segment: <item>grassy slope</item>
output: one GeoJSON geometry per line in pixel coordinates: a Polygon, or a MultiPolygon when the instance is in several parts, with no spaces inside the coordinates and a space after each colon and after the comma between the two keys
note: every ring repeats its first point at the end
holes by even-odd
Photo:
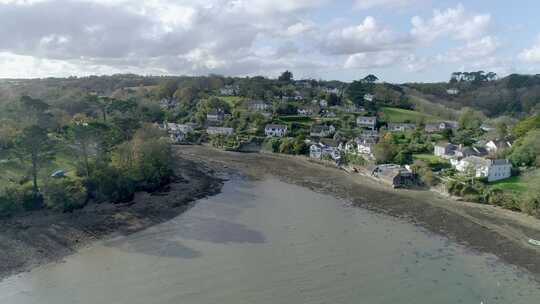
{"type": "MultiPolygon", "coordinates": [[[[0,162],[0,190],[4,189],[5,187],[12,186],[19,182],[23,177],[28,176],[29,165],[24,165],[17,159],[12,159],[0,162]]],[[[73,176],[75,175],[76,161],[71,153],[67,151],[60,151],[57,155],[54,161],[44,167],[40,172],[40,179],[45,179],[53,172],[60,169],[65,171],[66,175],[73,176]]]]}
{"type": "Polygon", "coordinates": [[[422,122],[433,122],[442,120],[441,118],[433,115],[428,114],[415,111],[408,110],[397,108],[384,107],[380,110],[379,114],[381,119],[386,122],[396,123],[409,122],[413,123],[422,122]]]}
{"type": "Polygon", "coordinates": [[[492,189],[500,189],[500,190],[513,192],[517,194],[522,194],[526,192],[528,188],[527,184],[524,181],[522,177],[517,176],[507,179],[503,180],[492,183],[491,186],[492,189]]]}

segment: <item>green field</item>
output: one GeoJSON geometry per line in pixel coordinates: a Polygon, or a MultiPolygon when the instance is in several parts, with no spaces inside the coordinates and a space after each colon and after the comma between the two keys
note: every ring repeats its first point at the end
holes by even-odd
{"type": "Polygon", "coordinates": [[[526,192],[528,189],[526,182],[524,182],[522,177],[518,176],[515,176],[510,178],[492,183],[491,186],[492,189],[497,189],[505,191],[510,191],[519,194],[526,192]]]}
{"type": "MultiPolygon", "coordinates": [[[[7,158],[0,161],[0,190],[6,187],[13,186],[20,182],[25,177],[29,178],[29,165],[24,165],[17,159],[11,158],[8,162],[7,158]]],[[[54,161],[48,164],[41,170],[39,175],[41,180],[45,179],[53,172],[57,170],[65,170],[66,175],[73,176],[75,175],[75,166],[76,160],[67,152],[61,151],[57,155],[54,161]]]]}
{"type": "Polygon", "coordinates": [[[429,122],[440,121],[440,118],[432,115],[410,110],[402,109],[399,108],[383,107],[379,113],[380,119],[388,123],[403,123],[408,122],[412,123],[423,122],[429,122]]]}

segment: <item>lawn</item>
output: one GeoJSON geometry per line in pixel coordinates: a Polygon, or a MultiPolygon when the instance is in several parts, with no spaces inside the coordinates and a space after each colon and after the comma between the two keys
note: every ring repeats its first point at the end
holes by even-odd
{"type": "Polygon", "coordinates": [[[224,101],[224,102],[228,103],[231,108],[235,108],[245,99],[244,97],[236,96],[220,96],[219,99],[224,101]]]}
{"type": "MultiPolygon", "coordinates": [[[[6,187],[13,186],[20,182],[22,178],[29,175],[29,165],[23,165],[16,157],[9,160],[5,159],[0,162],[0,190],[6,187]]],[[[40,172],[40,179],[43,179],[47,177],[53,172],[60,169],[65,171],[67,176],[75,176],[76,160],[71,152],[67,151],[59,151],[54,161],[44,166],[40,172]]]]}
{"type": "Polygon", "coordinates": [[[524,182],[522,177],[518,176],[515,176],[510,178],[503,180],[491,183],[490,187],[493,189],[497,189],[505,191],[510,191],[519,194],[526,192],[528,188],[526,183],[524,182]]]}
{"type": "Polygon", "coordinates": [[[289,124],[293,123],[297,123],[306,127],[311,127],[312,123],[313,125],[313,120],[311,117],[301,116],[292,115],[290,116],[280,116],[279,119],[281,121],[289,124]]]}
{"type": "Polygon", "coordinates": [[[410,110],[402,109],[399,108],[383,107],[379,113],[380,118],[384,121],[388,123],[403,123],[408,122],[413,123],[422,122],[431,122],[438,121],[442,120],[438,117],[428,114],[410,110]]]}

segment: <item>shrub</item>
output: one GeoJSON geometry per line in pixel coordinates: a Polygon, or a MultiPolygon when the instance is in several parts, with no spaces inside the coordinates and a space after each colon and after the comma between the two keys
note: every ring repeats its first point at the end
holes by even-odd
{"type": "Polygon", "coordinates": [[[92,197],[99,202],[109,200],[114,203],[131,201],[133,199],[135,191],[135,181],[130,177],[126,171],[121,171],[113,167],[106,165],[101,165],[93,170],[91,175],[87,183],[88,189],[92,197]]]}
{"type": "Polygon", "coordinates": [[[10,216],[18,212],[22,211],[23,208],[19,198],[18,192],[16,188],[6,188],[0,195],[0,217],[6,216],[10,216]]]}
{"type": "Polygon", "coordinates": [[[536,216],[540,215],[540,192],[538,191],[533,191],[528,193],[527,193],[520,203],[520,209],[527,214],[536,216]]]}
{"type": "Polygon", "coordinates": [[[38,210],[44,207],[43,201],[43,197],[41,193],[35,193],[33,187],[34,186],[29,183],[22,185],[18,192],[18,198],[22,205],[24,210],[29,211],[38,210]]]}
{"type": "Polygon", "coordinates": [[[366,164],[367,163],[365,159],[362,156],[354,154],[348,153],[346,153],[344,159],[346,164],[353,165],[362,166],[366,164]]]}
{"type": "Polygon", "coordinates": [[[47,181],[44,188],[44,201],[46,206],[51,209],[66,212],[84,207],[87,201],[87,190],[80,179],[62,178],[64,179],[52,179],[47,181]]]}

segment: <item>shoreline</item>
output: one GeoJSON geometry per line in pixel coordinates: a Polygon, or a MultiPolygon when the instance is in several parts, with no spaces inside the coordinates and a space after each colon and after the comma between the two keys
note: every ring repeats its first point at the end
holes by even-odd
{"type": "Polygon", "coordinates": [[[48,210],[39,210],[0,220],[0,247],[2,254],[0,258],[0,281],[10,276],[29,271],[38,266],[59,261],[96,241],[117,235],[127,235],[150,227],[174,218],[189,209],[194,201],[220,193],[223,185],[224,179],[217,176],[211,169],[194,162],[177,157],[175,168],[178,179],[168,185],[160,192],[149,193],[145,192],[138,192],[132,202],[119,204],[103,203],[90,203],[82,209],[69,213],[60,213],[48,210]]]}
{"type": "Polygon", "coordinates": [[[395,190],[367,177],[347,173],[337,168],[313,162],[304,158],[264,153],[247,154],[221,151],[207,146],[181,146],[175,148],[177,159],[176,171],[181,180],[169,185],[167,191],[159,193],[137,193],[135,201],[125,204],[91,204],[72,213],[56,213],[45,210],[10,219],[0,220],[0,225],[5,228],[0,234],[0,247],[5,254],[0,257],[0,279],[30,270],[41,265],[59,261],[96,241],[117,235],[127,235],[174,218],[190,208],[196,200],[220,193],[227,176],[239,174],[252,179],[263,179],[269,176],[350,202],[355,206],[401,219],[424,228],[428,231],[445,237],[472,250],[495,255],[503,261],[527,271],[540,283],[540,247],[536,248],[529,244],[527,237],[540,237],[540,220],[518,213],[491,206],[456,201],[430,191],[406,190],[395,190]]]}
{"type": "Polygon", "coordinates": [[[450,240],[479,252],[493,254],[506,263],[517,266],[531,274],[540,283],[540,246],[535,246],[528,243],[529,238],[540,239],[540,220],[530,216],[493,206],[458,201],[430,191],[399,189],[395,190],[375,180],[356,174],[350,174],[340,169],[313,162],[304,158],[269,153],[249,154],[222,151],[209,147],[193,146],[177,150],[183,157],[194,161],[206,163],[210,167],[236,170],[252,178],[261,179],[269,175],[286,182],[305,187],[317,192],[332,195],[337,198],[349,201],[355,206],[379,213],[402,219],[424,228],[428,231],[446,237],[450,240]]]}

